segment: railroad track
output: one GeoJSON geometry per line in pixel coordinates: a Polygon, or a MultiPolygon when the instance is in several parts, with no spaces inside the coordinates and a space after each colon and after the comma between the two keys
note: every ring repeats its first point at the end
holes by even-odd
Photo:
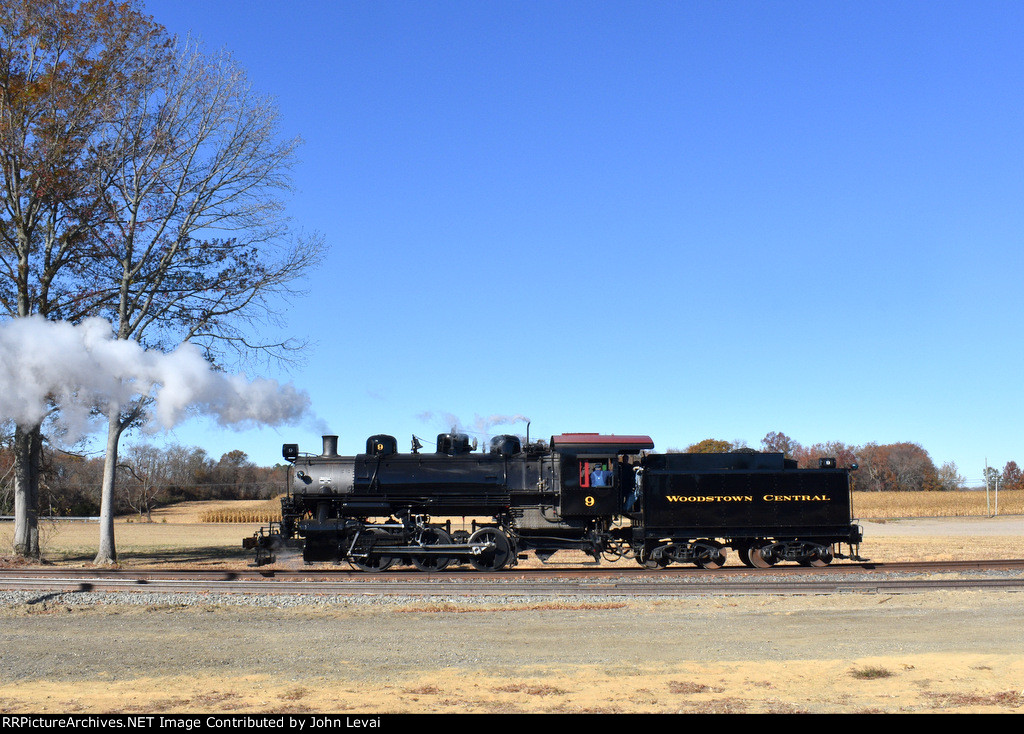
{"type": "Polygon", "coordinates": [[[0,569],[0,589],[57,593],[114,592],[410,596],[419,597],[488,596],[516,597],[554,595],[633,597],[734,594],[809,594],[855,592],[899,592],[944,589],[1024,590],[1024,575],[997,575],[993,572],[1024,571],[1024,558],[1010,560],[875,564],[871,563],[841,564],[811,569],[791,565],[759,570],[728,567],[714,571],[686,568],[653,569],[564,568],[516,569],[494,574],[457,570],[431,574],[414,571],[376,574],[337,569],[267,570],[44,568],[0,569]]]}
{"type": "Polygon", "coordinates": [[[555,564],[538,567],[515,567],[494,573],[487,573],[464,567],[451,567],[440,572],[423,572],[410,567],[397,568],[381,573],[371,573],[339,565],[317,565],[292,568],[253,567],[228,569],[192,568],[124,568],[39,566],[0,569],[0,583],[11,575],[41,578],[60,576],[79,578],[193,579],[212,580],[272,579],[281,580],[319,580],[345,578],[368,579],[474,578],[505,579],[560,576],[564,577],[589,576],[663,578],[678,576],[711,577],[799,575],[884,572],[893,573],[932,573],[970,571],[1024,570],[1024,559],[876,563],[869,561],[830,564],[824,567],[805,567],[791,564],[756,570],[743,566],[727,566],[716,570],[702,569],[691,566],[672,566],[661,569],[648,569],[630,564],[623,565],[561,566],[555,564]]]}
{"type": "Polygon", "coordinates": [[[880,579],[789,581],[740,580],[715,583],[704,582],[684,583],[669,581],[653,584],[622,582],[596,584],[573,581],[558,583],[530,581],[499,585],[493,582],[471,581],[458,585],[435,583],[383,581],[371,583],[352,581],[323,581],[312,587],[308,582],[225,581],[167,580],[144,582],[119,579],[78,580],[34,578],[4,580],[4,589],[45,593],[147,592],[152,593],[282,594],[329,596],[392,596],[433,598],[575,596],[630,598],[711,595],[765,594],[900,593],[930,590],[1003,590],[1024,591],[1024,579],[988,578],[960,579],[880,579]]]}

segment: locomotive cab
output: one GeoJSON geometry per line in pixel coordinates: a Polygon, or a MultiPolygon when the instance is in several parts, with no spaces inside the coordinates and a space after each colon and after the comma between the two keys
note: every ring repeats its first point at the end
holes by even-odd
{"type": "Polygon", "coordinates": [[[619,461],[617,455],[601,454],[561,455],[561,484],[562,492],[560,512],[564,516],[595,516],[613,514],[617,511],[621,504],[622,481],[619,475],[619,461]]]}
{"type": "Polygon", "coordinates": [[[594,517],[615,515],[621,511],[625,497],[633,493],[634,477],[629,458],[653,447],[653,442],[648,436],[624,436],[589,434],[563,434],[551,438],[552,449],[558,454],[560,465],[559,473],[561,490],[560,513],[563,517],[594,517]]]}

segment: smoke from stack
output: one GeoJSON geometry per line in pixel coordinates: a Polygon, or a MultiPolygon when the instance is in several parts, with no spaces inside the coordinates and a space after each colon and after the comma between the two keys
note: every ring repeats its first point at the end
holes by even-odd
{"type": "Polygon", "coordinates": [[[115,339],[109,322],[95,317],[77,325],[46,320],[36,316],[0,322],[0,418],[24,425],[38,425],[55,406],[59,408],[58,423],[70,442],[93,430],[96,410],[106,412],[110,406],[123,406],[140,397],[151,397],[148,430],[170,429],[195,414],[212,417],[220,425],[237,429],[298,423],[309,417],[310,397],[292,385],[261,378],[250,381],[243,375],[229,375],[215,371],[195,345],[183,344],[170,353],[148,350],[133,341],[115,339]]]}
{"type": "Polygon", "coordinates": [[[436,413],[431,411],[424,411],[416,417],[425,422],[441,422],[454,433],[471,433],[486,436],[491,435],[493,429],[498,426],[509,426],[519,423],[529,423],[531,419],[522,415],[498,415],[482,416],[475,414],[472,422],[466,423],[457,416],[451,413],[445,412],[436,413]]]}

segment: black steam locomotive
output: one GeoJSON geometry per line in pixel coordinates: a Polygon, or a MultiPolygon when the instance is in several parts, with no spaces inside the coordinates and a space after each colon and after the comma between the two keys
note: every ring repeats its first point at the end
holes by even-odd
{"type": "Polygon", "coordinates": [[[276,549],[301,548],[305,562],[346,561],[364,571],[382,571],[397,563],[432,572],[466,562],[478,570],[495,571],[516,563],[523,553],[533,552],[544,562],[558,550],[578,550],[598,559],[632,558],[651,569],[684,562],[710,569],[724,565],[730,547],[747,566],[765,568],[784,560],[822,567],[837,557],[857,558],[862,529],[851,521],[850,469],[837,467],[834,459],[821,459],[819,469],[802,469],[781,454],[746,451],[713,454],[651,453],[654,445],[650,437],[565,433],[534,444],[509,434],[492,438],[488,452],[478,452],[466,433],[439,434],[435,452],[421,452],[422,444],[414,437],[411,453],[398,453],[396,439],[384,434],[368,438],[365,454],[338,456],[336,436],[324,436],[321,455],[300,454],[297,444],[285,444],[282,455],[292,464],[289,492],[282,500],[282,518],[242,543],[256,552],[258,564],[273,562],[276,549]],[[846,543],[850,555],[839,552],[846,543]]]}

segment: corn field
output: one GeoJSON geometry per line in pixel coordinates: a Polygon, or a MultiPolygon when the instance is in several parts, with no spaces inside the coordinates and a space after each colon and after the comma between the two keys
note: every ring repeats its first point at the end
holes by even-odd
{"type": "Polygon", "coordinates": [[[855,517],[864,519],[912,517],[983,517],[993,515],[1024,515],[1024,490],[1002,490],[997,494],[983,491],[853,492],[853,512],[855,517]]]}
{"type": "Polygon", "coordinates": [[[232,507],[229,502],[225,507],[212,508],[203,512],[200,516],[200,521],[204,523],[265,523],[281,521],[281,508],[279,499],[273,499],[265,502],[258,506],[232,507]]]}

